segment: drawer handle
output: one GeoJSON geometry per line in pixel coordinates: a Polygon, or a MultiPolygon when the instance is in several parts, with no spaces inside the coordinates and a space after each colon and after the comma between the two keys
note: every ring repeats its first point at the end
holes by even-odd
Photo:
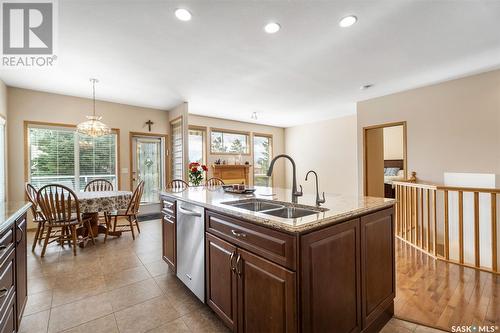
{"type": "Polygon", "coordinates": [[[6,296],[8,289],[9,288],[3,288],[1,289],[0,290],[0,298],[2,298],[6,296]]]}
{"type": "Polygon", "coordinates": [[[236,260],[236,272],[240,277],[242,274],[241,260],[241,256],[239,253],[236,260]]]}
{"type": "Polygon", "coordinates": [[[192,277],[187,273],[184,274],[188,277],[189,280],[192,280],[192,277]]]}
{"type": "Polygon", "coordinates": [[[238,232],[235,230],[231,230],[231,232],[234,236],[239,237],[245,238],[246,236],[246,234],[239,232],[238,232]]]}

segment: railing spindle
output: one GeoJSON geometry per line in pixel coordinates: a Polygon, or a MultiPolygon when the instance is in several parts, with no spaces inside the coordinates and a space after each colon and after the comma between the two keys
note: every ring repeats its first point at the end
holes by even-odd
{"type": "Polygon", "coordinates": [[[424,247],[424,191],[421,187],[420,192],[420,207],[421,211],[420,218],[420,243],[421,247],[424,247]]]}
{"type": "Polygon", "coordinates": [[[433,230],[433,251],[435,257],[437,254],[437,207],[436,209],[437,203],[436,205],[437,199],[437,190],[433,190],[433,198],[432,202],[433,208],[432,206],[433,216],[433,221],[434,225],[433,230]]]}
{"type": "Polygon", "coordinates": [[[449,215],[448,208],[449,204],[448,199],[449,195],[448,194],[448,190],[445,190],[444,193],[444,255],[447,261],[448,259],[449,261],[449,215]]]}
{"type": "Polygon", "coordinates": [[[463,191],[459,191],[458,196],[458,206],[459,206],[458,210],[459,216],[459,262],[463,264],[464,262],[464,254],[463,233],[463,191]]]}
{"type": "Polygon", "coordinates": [[[426,250],[429,251],[430,251],[430,190],[428,189],[426,189],[426,199],[427,217],[427,227],[426,246],[426,250]]]}
{"type": "Polygon", "coordinates": [[[474,192],[474,235],[475,261],[475,265],[476,267],[480,267],[480,230],[479,209],[479,192],[474,192]]]}
{"type": "Polygon", "coordinates": [[[497,207],[497,197],[496,193],[492,193],[491,196],[491,226],[492,248],[492,269],[494,272],[498,272],[497,261],[497,207]]]}

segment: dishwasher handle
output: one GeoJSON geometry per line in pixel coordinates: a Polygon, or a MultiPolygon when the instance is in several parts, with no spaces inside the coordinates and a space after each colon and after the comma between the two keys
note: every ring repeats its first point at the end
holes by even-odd
{"type": "Polygon", "coordinates": [[[201,214],[201,213],[189,210],[186,209],[179,205],[179,212],[185,215],[199,217],[203,216],[201,214]]]}

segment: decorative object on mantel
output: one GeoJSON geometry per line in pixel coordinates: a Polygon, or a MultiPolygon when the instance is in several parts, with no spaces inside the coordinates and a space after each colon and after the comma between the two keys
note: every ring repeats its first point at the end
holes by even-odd
{"type": "Polygon", "coordinates": [[[96,107],[95,88],[95,84],[99,82],[96,78],[91,78],[90,81],[92,82],[93,94],[93,112],[92,116],[87,116],[88,120],[77,125],[77,132],[81,134],[93,137],[98,137],[110,134],[111,130],[108,126],[100,121],[103,118],[100,116],[96,116],[96,107]]]}
{"type": "Polygon", "coordinates": [[[189,177],[189,182],[194,186],[199,186],[201,183],[203,179],[203,172],[207,172],[208,170],[207,166],[196,162],[193,162],[188,165],[189,171],[188,169],[189,177]]]}
{"type": "Polygon", "coordinates": [[[224,164],[220,165],[214,164],[210,167],[212,167],[213,173],[213,177],[219,178],[224,181],[225,184],[244,184],[249,185],[249,172],[250,164],[242,164],[238,165],[230,164],[224,164]]]}
{"type": "Polygon", "coordinates": [[[411,175],[408,179],[407,181],[410,182],[414,182],[414,184],[417,180],[416,173],[417,172],[413,171],[412,170],[411,175]]]}
{"type": "Polygon", "coordinates": [[[219,165],[222,163],[221,159],[216,159],[218,160],[215,160],[214,164],[219,165]]]}
{"type": "Polygon", "coordinates": [[[224,185],[222,186],[225,192],[237,194],[249,194],[254,192],[257,190],[254,188],[249,188],[242,184],[236,184],[234,185],[224,185]]]}
{"type": "Polygon", "coordinates": [[[148,126],[148,131],[151,132],[151,128],[154,123],[155,122],[153,122],[150,120],[149,120],[144,124],[148,126]]]}

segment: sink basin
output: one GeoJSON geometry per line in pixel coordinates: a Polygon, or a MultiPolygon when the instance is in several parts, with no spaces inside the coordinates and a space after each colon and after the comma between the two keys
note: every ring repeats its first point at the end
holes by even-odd
{"type": "Polygon", "coordinates": [[[266,214],[278,217],[285,218],[298,218],[311,215],[318,213],[320,213],[320,211],[301,208],[293,207],[284,207],[279,209],[271,210],[264,212],[266,214]]]}
{"type": "Polygon", "coordinates": [[[255,198],[256,199],[249,199],[221,203],[227,205],[237,208],[283,218],[298,218],[323,212],[328,209],[311,206],[297,206],[290,203],[280,202],[275,202],[275,201],[259,199],[255,198]]]}
{"type": "Polygon", "coordinates": [[[240,203],[241,202],[231,203],[226,203],[236,208],[237,208],[258,212],[266,210],[275,209],[279,209],[284,207],[283,205],[261,201],[248,201],[250,202],[246,202],[240,203]]]}

